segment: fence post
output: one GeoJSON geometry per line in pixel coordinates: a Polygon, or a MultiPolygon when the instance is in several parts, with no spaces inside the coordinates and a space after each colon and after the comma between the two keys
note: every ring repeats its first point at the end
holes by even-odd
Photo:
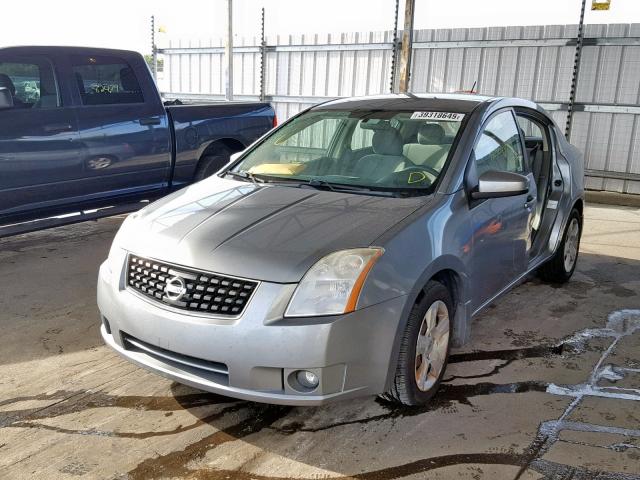
{"type": "Polygon", "coordinates": [[[152,58],[152,71],[154,80],[157,85],[157,73],[158,69],[157,54],[157,48],[155,40],[155,16],[151,15],[151,36],[152,58]]]}
{"type": "Polygon", "coordinates": [[[265,82],[266,74],[265,68],[266,66],[266,50],[265,27],[265,10],[262,6],[261,13],[261,36],[260,59],[261,68],[260,77],[260,101],[265,101],[266,95],[266,80],[265,82]]]}
{"type": "Polygon", "coordinates": [[[232,26],[233,12],[233,5],[232,0],[227,0],[227,36],[225,44],[226,71],[225,72],[225,90],[226,100],[229,101],[233,100],[233,30],[232,26]]]}
{"type": "Polygon", "coordinates": [[[400,63],[399,90],[400,93],[406,93],[409,89],[411,69],[412,44],[415,4],[415,0],[406,0],[405,7],[405,12],[400,63]]]}
{"type": "Polygon", "coordinates": [[[569,140],[571,132],[573,115],[573,111],[576,95],[577,83],[579,74],[581,57],[584,34],[584,19],[586,4],[586,0],[582,0],[580,19],[578,27],[578,31],[572,78],[569,101],[568,102],[568,109],[565,133],[566,140],[569,140]]]}
{"type": "Polygon", "coordinates": [[[396,90],[397,60],[398,48],[398,27],[399,5],[400,0],[395,0],[395,11],[394,26],[392,44],[391,68],[390,83],[390,93],[394,93],[396,90]]]}

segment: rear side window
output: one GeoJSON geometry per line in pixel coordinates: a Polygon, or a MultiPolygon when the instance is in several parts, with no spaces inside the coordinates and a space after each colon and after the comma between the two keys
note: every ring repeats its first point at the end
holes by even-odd
{"type": "Polygon", "coordinates": [[[123,59],[115,57],[99,56],[75,56],[72,60],[72,67],[77,87],[81,97],[83,105],[103,105],[122,104],[143,103],[144,99],[139,82],[131,66],[123,59]]]}
{"type": "Polygon", "coordinates": [[[517,125],[511,112],[507,111],[494,116],[488,123],[482,133],[474,149],[475,153],[477,172],[478,176],[487,171],[504,171],[518,173],[524,173],[524,165],[521,141],[517,125]]]}
{"type": "Polygon", "coordinates": [[[42,57],[27,57],[6,58],[0,57],[0,86],[8,89],[13,97],[14,109],[36,109],[57,107],[61,105],[53,69],[49,61],[42,57]]]}

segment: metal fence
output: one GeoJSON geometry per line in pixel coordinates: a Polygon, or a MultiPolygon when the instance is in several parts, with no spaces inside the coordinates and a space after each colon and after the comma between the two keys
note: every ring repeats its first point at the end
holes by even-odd
{"type": "MultiPolygon", "coordinates": [[[[566,121],[578,25],[548,25],[542,26],[415,30],[414,37],[411,82],[411,92],[449,92],[472,89],[482,94],[530,98],[545,107],[563,130],[566,121]]],[[[274,105],[280,119],[285,119],[310,105],[335,97],[384,93],[389,92],[394,51],[393,32],[360,32],[356,33],[304,35],[266,38],[267,47],[261,47],[259,39],[244,40],[234,47],[234,97],[239,100],[258,100],[261,94],[274,105]],[[265,59],[265,79],[261,93],[260,73],[262,54],[265,59]]],[[[640,194],[640,24],[613,24],[609,25],[587,25],[579,72],[570,141],[585,153],[586,185],[590,189],[640,194]]],[[[183,45],[179,41],[160,51],[165,58],[165,74],[160,86],[166,97],[202,101],[224,101],[224,49],[221,43],[183,45]]]]}

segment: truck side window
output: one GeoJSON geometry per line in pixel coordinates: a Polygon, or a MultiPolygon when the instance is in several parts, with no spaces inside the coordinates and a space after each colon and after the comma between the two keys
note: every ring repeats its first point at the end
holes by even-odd
{"type": "Polygon", "coordinates": [[[73,56],[72,61],[72,68],[83,105],[99,105],[122,104],[143,103],[144,99],[139,82],[131,66],[123,59],[115,57],[101,56],[73,56]]]}
{"type": "Polygon", "coordinates": [[[59,107],[61,104],[53,69],[49,61],[41,57],[22,57],[6,58],[0,57],[0,86],[8,89],[13,98],[14,108],[25,109],[34,109],[59,107]]]}

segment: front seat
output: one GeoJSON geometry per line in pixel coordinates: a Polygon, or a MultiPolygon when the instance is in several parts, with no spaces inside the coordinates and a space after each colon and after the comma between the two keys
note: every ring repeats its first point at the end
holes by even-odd
{"type": "Polygon", "coordinates": [[[447,157],[449,146],[445,140],[446,135],[442,126],[436,123],[426,123],[421,126],[417,135],[417,143],[408,144],[404,146],[404,155],[416,165],[423,165],[440,172],[447,157]]]}
{"type": "Polygon", "coordinates": [[[352,170],[351,175],[374,181],[379,180],[397,171],[399,171],[411,165],[403,155],[403,143],[402,138],[397,130],[393,129],[376,130],[372,138],[372,148],[374,152],[359,159],[352,170]]]}

